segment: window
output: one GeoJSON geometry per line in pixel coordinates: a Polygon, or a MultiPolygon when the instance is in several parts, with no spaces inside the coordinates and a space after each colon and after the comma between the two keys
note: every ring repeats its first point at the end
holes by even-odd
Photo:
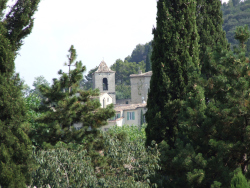
{"type": "Polygon", "coordinates": [[[108,90],[108,82],[107,78],[103,78],[103,90],[108,90]]]}
{"type": "Polygon", "coordinates": [[[107,97],[107,102],[109,102],[109,97],[107,97]]]}
{"type": "Polygon", "coordinates": [[[135,120],[135,112],[127,112],[127,120],[135,120]]]}
{"type": "Polygon", "coordinates": [[[120,114],[116,114],[116,119],[120,118],[120,114]]]}

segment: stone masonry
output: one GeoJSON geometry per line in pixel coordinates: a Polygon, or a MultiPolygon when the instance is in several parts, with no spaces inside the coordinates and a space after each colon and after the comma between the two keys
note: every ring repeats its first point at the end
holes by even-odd
{"type": "Polygon", "coordinates": [[[99,88],[101,94],[102,93],[108,93],[112,98],[113,103],[116,104],[115,86],[115,71],[112,71],[107,65],[104,61],[102,61],[99,66],[97,71],[93,73],[92,77],[93,81],[93,89],[98,88],[99,88]]]}
{"type": "Polygon", "coordinates": [[[134,104],[146,102],[148,97],[148,92],[150,85],[150,80],[152,75],[152,71],[150,71],[145,73],[139,72],[139,74],[132,74],[130,75],[131,91],[131,103],[134,104]]]}

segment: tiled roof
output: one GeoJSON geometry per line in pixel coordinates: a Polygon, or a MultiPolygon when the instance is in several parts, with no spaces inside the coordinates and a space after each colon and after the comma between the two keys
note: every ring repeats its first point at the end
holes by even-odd
{"type": "Polygon", "coordinates": [[[146,107],[147,104],[145,103],[141,103],[137,104],[118,104],[114,105],[114,110],[117,111],[132,110],[134,110],[138,108],[142,108],[146,107]]]}
{"type": "Polygon", "coordinates": [[[131,74],[130,77],[151,77],[152,75],[152,71],[148,71],[150,72],[147,72],[139,74],[131,74]]]}
{"type": "Polygon", "coordinates": [[[99,65],[98,70],[95,72],[114,72],[116,71],[112,71],[103,60],[99,65]]]}
{"type": "Polygon", "coordinates": [[[107,120],[110,122],[116,122],[121,120],[125,118],[121,117],[119,118],[118,118],[114,120],[107,120]]]}

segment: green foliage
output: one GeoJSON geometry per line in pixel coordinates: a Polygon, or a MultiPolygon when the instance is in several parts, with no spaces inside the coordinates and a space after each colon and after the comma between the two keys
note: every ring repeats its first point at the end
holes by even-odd
{"type": "Polygon", "coordinates": [[[121,84],[117,84],[116,87],[116,99],[130,99],[131,97],[131,86],[129,85],[121,84]]]}
{"type": "Polygon", "coordinates": [[[98,183],[97,179],[94,175],[94,169],[91,165],[91,158],[85,154],[88,152],[80,145],[73,150],[67,149],[62,143],[58,143],[55,149],[42,150],[38,151],[34,154],[36,161],[39,166],[36,171],[33,172],[32,177],[33,181],[32,182],[32,186],[43,187],[49,185],[52,187],[94,187],[94,185],[98,183]]]}
{"type": "Polygon", "coordinates": [[[92,76],[95,71],[97,71],[98,67],[97,65],[96,67],[90,70],[87,75],[85,75],[83,80],[81,81],[80,86],[81,88],[85,90],[89,90],[89,89],[93,88],[93,83],[92,76]]]}
{"type": "Polygon", "coordinates": [[[249,148],[249,125],[248,121],[249,113],[250,88],[249,71],[249,60],[245,56],[244,49],[240,45],[238,50],[234,52],[227,52],[223,47],[214,51],[213,56],[214,59],[211,65],[221,74],[213,74],[205,83],[203,88],[200,84],[194,85],[194,90],[188,94],[183,103],[179,117],[179,131],[174,150],[166,143],[161,143],[160,146],[162,172],[161,176],[167,175],[170,179],[167,183],[170,187],[182,187],[188,184],[192,187],[230,187],[230,182],[233,176],[234,170],[240,167],[242,173],[248,176],[248,157],[250,154],[247,148],[249,148]],[[205,104],[202,90],[206,90],[209,101],[205,104]]]}
{"type": "MultiPolygon", "coordinates": [[[[227,31],[226,32],[226,36],[228,40],[231,44],[231,47],[237,47],[239,43],[237,39],[234,38],[235,34],[235,29],[240,26],[248,25],[249,28],[250,26],[250,22],[248,18],[249,18],[250,12],[250,0],[238,1],[240,0],[229,0],[228,3],[224,3],[222,7],[224,23],[223,24],[223,30],[227,31]]],[[[250,53],[250,41],[246,42],[246,56],[249,57],[250,53]]]]}
{"type": "Polygon", "coordinates": [[[124,63],[122,60],[118,59],[110,68],[112,69],[110,70],[116,71],[115,80],[115,82],[117,85],[120,84],[130,85],[130,74],[138,74],[138,70],[142,70],[140,71],[145,72],[145,65],[144,61],[138,62],[139,63],[133,62],[129,62],[125,60],[124,63]]]}
{"type": "Polygon", "coordinates": [[[83,138],[87,136],[89,144],[99,133],[98,127],[99,128],[107,123],[107,119],[114,116],[113,105],[108,105],[107,108],[100,108],[100,102],[92,97],[99,96],[99,90],[90,90],[86,91],[79,89],[79,84],[82,79],[82,74],[85,70],[85,68],[80,61],[75,62],[76,56],[76,51],[73,46],[70,47],[68,58],[68,67],[73,66],[74,62],[75,69],[69,71],[69,73],[64,73],[60,69],[58,73],[62,77],[53,80],[53,84],[49,86],[43,84],[39,86],[40,91],[44,97],[39,111],[44,113],[37,119],[37,123],[41,123],[38,130],[37,130],[40,135],[39,145],[41,145],[45,142],[54,145],[59,141],[62,141],[68,143],[74,141],[79,143],[83,143],[83,138]],[[81,129],[77,130],[72,126],[75,124],[83,125],[81,129]]]}
{"type": "Polygon", "coordinates": [[[146,59],[148,54],[152,49],[152,41],[149,42],[144,45],[140,44],[136,45],[136,47],[132,52],[131,56],[126,57],[125,60],[126,61],[130,62],[134,62],[138,63],[142,61],[146,62],[146,59]]]}
{"type": "Polygon", "coordinates": [[[119,99],[127,99],[131,98],[131,94],[130,77],[131,74],[138,74],[138,70],[140,70],[143,72],[145,72],[145,65],[144,61],[138,62],[139,63],[133,62],[129,62],[125,60],[124,63],[122,60],[118,59],[110,68],[112,69],[110,70],[116,71],[115,77],[116,89],[116,98],[119,99]]]}
{"type": "MultiPolygon", "coordinates": [[[[40,136],[39,131],[40,125],[37,121],[36,123],[36,119],[40,117],[42,114],[38,112],[38,110],[41,104],[41,99],[38,95],[31,92],[28,96],[25,97],[25,100],[27,112],[27,116],[26,121],[30,124],[28,132],[28,135],[31,141],[32,141],[32,145],[36,147],[39,146],[38,140],[42,139],[41,138],[41,134],[40,136]]],[[[47,130],[48,132],[48,129],[47,130]]]]}
{"type": "Polygon", "coordinates": [[[147,104],[148,110],[146,113],[146,120],[148,124],[146,130],[147,136],[147,140],[146,144],[149,146],[153,139],[159,144],[163,139],[168,140],[168,144],[173,148],[178,132],[178,116],[182,101],[195,83],[195,78],[199,77],[198,42],[199,37],[197,33],[195,17],[195,10],[196,8],[195,1],[169,1],[159,0],[157,3],[157,27],[153,29],[154,38],[153,41],[153,50],[151,59],[152,63],[152,70],[153,74],[151,78],[147,104]]]}
{"type": "Polygon", "coordinates": [[[248,40],[250,35],[250,31],[248,29],[248,25],[246,25],[243,27],[241,26],[236,28],[235,35],[235,37],[234,38],[240,42],[241,48],[245,48],[245,47],[244,43],[248,40]]]}
{"type": "Polygon", "coordinates": [[[53,187],[144,187],[154,187],[155,184],[150,184],[150,178],[155,175],[155,169],[159,169],[159,153],[156,147],[152,148],[148,146],[147,150],[144,146],[145,138],[145,125],[141,131],[138,130],[138,127],[132,126],[133,127],[126,126],[122,127],[113,127],[107,132],[103,133],[103,137],[104,149],[99,151],[98,152],[98,156],[106,160],[105,165],[93,166],[93,160],[95,159],[89,157],[89,152],[85,150],[83,146],[76,144],[71,144],[57,143],[53,149],[42,150],[33,154],[39,166],[36,171],[33,172],[32,177],[33,177],[32,186],[36,186],[39,187],[49,185],[53,187]]]}
{"type": "Polygon", "coordinates": [[[7,1],[0,1],[0,107],[1,111],[0,116],[0,187],[27,187],[26,185],[30,183],[30,172],[33,167],[33,162],[31,158],[31,143],[26,133],[28,126],[26,122],[26,112],[25,103],[23,99],[22,86],[23,82],[19,79],[19,75],[14,73],[14,62],[16,55],[22,44],[22,40],[31,33],[33,22],[33,15],[37,8],[39,0],[17,0],[14,6],[10,8],[5,17],[4,13],[7,1]]]}
{"type": "Polygon", "coordinates": [[[33,78],[35,79],[32,85],[34,88],[35,89],[30,90],[30,93],[34,94],[41,98],[43,98],[43,97],[39,89],[40,85],[44,85],[49,87],[50,84],[49,83],[44,77],[45,76],[41,76],[33,78]]]}
{"type": "Polygon", "coordinates": [[[148,48],[148,53],[146,59],[146,68],[145,72],[151,71],[152,70],[151,63],[152,48],[151,46],[150,46],[149,50],[148,48]]]}
{"type": "Polygon", "coordinates": [[[246,178],[242,173],[240,168],[238,169],[236,169],[235,172],[234,176],[231,181],[231,188],[248,188],[249,186],[246,178]]]}
{"type": "Polygon", "coordinates": [[[221,1],[219,0],[199,0],[197,1],[196,12],[197,16],[196,21],[198,33],[199,37],[200,35],[199,46],[199,56],[201,67],[201,73],[203,77],[207,79],[216,72],[213,66],[211,66],[212,56],[212,52],[217,48],[215,47],[220,46],[225,50],[229,50],[229,45],[226,38],[226,34],[224,30],[222,28],[223,21],[222,16],[222,12],[220,8],[221,6],[221,1]]]}
{"type": "Polygon", "coordinates": [[[141,144],[143,147],[146,137],[145,131],[146,125],[147,124],[143,124],[140,130],[138,127],[139,126],[131,126],[125,125],[121,127],[116,126],[112,127],[108,130],[108,132],[110,135],[114,135],[125,132],[126,134],[127,132],[128,139],[131,141],[140,140],[144,141],[137,144],[141,144]]]}

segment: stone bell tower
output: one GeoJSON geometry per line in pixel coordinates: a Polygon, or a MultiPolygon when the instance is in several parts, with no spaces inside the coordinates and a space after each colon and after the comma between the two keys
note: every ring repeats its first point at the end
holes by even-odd
{"type": "Polygon", "coordinates": [[[92,76],[93,82],[93,89],[94,89],[98,88],[100,91],[100,93],[108,93],[112,98],[113,103],[116,104],[115,84],[115,71],[112,71],[103,60],[99,65],[98,70],[94,72],[92,76]]]}

